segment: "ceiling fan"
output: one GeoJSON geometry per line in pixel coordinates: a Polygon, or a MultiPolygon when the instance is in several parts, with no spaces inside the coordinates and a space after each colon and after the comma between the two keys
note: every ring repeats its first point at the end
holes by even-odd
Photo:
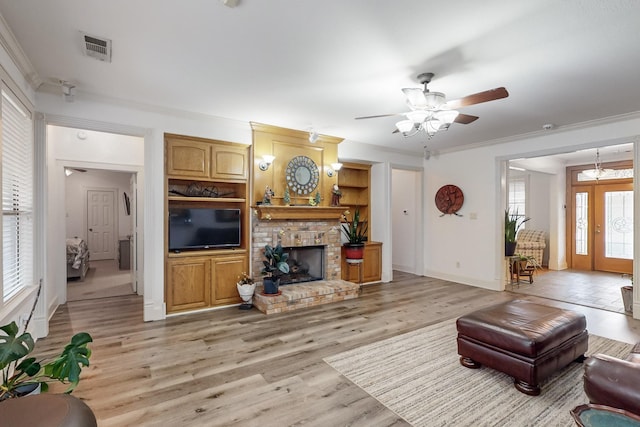
{"type": "Polygon", "coordinates": [[[403,88],[402,90],[406,97],[406,101],[411,111],[407,112],[360,117],[356,117],[357,120],[402,115],[406,118],[396,123],[397,128],[393,133],[400,132],[405,137],[410,137],[424,129],[430,139],[436,132],[447,130],[452,123],[468,124],[474,122],[479,117],[460,113],[456,109],[472,105],[509,97],[507,90],[503,87],[493,89],[473,94],[456,100],[447,101],[444,93],[429,91],[428,86],[435,74],[427,72],[417,76],[420,83],[424,85],[424,88],[403,88]]]}

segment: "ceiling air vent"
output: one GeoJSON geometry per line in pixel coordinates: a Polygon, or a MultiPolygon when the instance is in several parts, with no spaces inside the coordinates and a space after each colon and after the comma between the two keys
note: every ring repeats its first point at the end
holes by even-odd
{"type": "Polygon", "coordinates": [[[90,35],[85,33],[81,33],[82,39],[83,53],[87,56],[106,62],[111,62],[111,40],[90,35]]]}

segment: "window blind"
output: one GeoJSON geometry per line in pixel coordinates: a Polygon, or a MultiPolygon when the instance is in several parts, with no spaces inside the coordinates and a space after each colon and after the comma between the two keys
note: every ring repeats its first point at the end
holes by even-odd
{"type": "Polygon", "coordinates": [[[1,124],[2,182],[2,246],[3,274],[2,301],[6,302],[24,288],[33,284],[33,230],[34,226],[33,209],[33,147],[32,120],[29,112],[10,91],[3,87],[1,101],[1,124]]]}

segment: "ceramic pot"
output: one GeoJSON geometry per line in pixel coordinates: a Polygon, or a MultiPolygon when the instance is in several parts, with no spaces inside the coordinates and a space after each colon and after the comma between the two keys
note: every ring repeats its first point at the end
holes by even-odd
{"type": "Polygon", "coordinates": [[[263,290],[265,294],[277,294],[279,290],[280,278],[273,280],[273,278],[264,278],[263,283],[263,290]]]}
{"type": "Polygon", "coordinates": [[[515,247],[516,249],[517,242],[509,242],[505,241],[505,256],[513,256],[515,252],[515,247]]]}
{"type": "Polygon", "coordinates": [[[343,245],[345,249],[345,257],[348,259],[363,259],[364,251],[364,243],[347,243],[343,245]]]}

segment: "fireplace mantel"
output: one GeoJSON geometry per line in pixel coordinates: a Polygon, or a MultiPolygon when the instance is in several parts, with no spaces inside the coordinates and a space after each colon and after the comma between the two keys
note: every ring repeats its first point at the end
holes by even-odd
{"type": "Polygon", "coordinates": [[[258,205],[253,207],[256,211],[260,220],[340,220],[343,213],[349,209],[349,207],[341,206],[336,207],[322,206],[289,206],[267,205],[258,205]]]}

